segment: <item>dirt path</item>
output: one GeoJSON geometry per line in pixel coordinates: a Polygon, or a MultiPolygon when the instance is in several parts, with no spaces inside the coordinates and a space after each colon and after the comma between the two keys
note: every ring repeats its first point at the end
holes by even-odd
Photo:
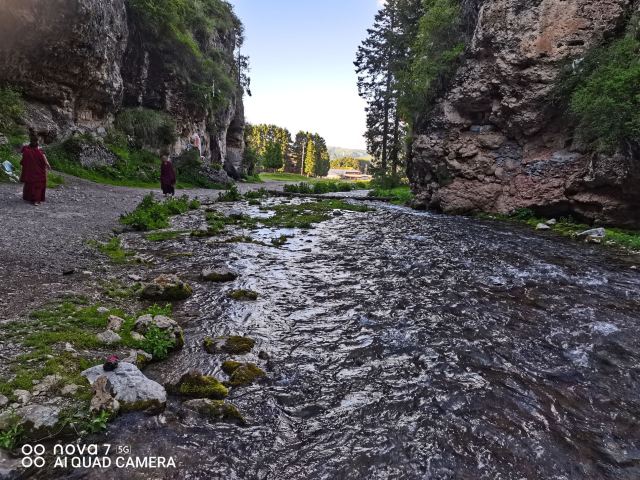
{"type": "MultiPolygon", "coordinates": [[[[93,239],[104,239],[118,224],[118,216],[133,209],[150,190],[102,185],[68,176],[65,185],[47,191],[47,202],[36,208],[21,199],[21,185],[0,183],[0,321],[13,317],[33,304],[38,303],[52,294],[59,294],[72,288],[74,284],[96,266],[96,253],[87,245],[87,241],[93,239]],[[74,274],[63,274],[73,270],[74,274]]],[[[179,190],[178,195],[185,194],[205,200],[214,200],[220,191],[203,189],[179,190]]],[[[261,188],[280,189],[285,182],[266,182],[261,184],[238,184],[240,192],[261,188]]],[[[160,195],[159,189],[154,192],[160,195]]]]}

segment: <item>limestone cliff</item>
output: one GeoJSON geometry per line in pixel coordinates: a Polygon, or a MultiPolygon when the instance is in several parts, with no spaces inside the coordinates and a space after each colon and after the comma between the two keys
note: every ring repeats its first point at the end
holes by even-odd
{"type": "Polygon", "coordinates": [[[415,133],[408,171],[419,206],[455,213],[479,211],[509,213],[519,208],[530,208],[542,214],[559,215],[570,213],[594,222],[640,226],[640,157],[631,149],[609,156],[590,152],[574,138],[571,126],[550,103],[551,94],[562,68],[572,61],[578,62],[590,48],[601,45],[607,38],[620,34],[632,8],[636,8],[631,0],[495,0],[484,2],[479,14],[474,34],[463,63],[426,123],[415,133]]]}
{"type": "MultiPolygon", "coordinates": [[[[35,127],[47,142],[57,140],[76,132],[91,132],[103,136],[120,110],[139,106],[169,112],[179,126],[178,139],[172,147],[175,153],[182,150],[193,132],[204,133],[204,150],[212,163],[221,163],[233,177],[242,172],[244,116],[240,89],[224,104],[218,104],[215,109],[203,105],[195,106],[186,101],[189,86],[176,72],[175,65],[166,58],[124,0],[0,0],[0,84],[8,84],[21,89],[27,102],[27,122],[35,127]]],[[[216,32],[215,37],[202,40],[220,51],[220,68],[230,73],[233,68],[233,51],[236,43],[235,32],[216,32]]]]}

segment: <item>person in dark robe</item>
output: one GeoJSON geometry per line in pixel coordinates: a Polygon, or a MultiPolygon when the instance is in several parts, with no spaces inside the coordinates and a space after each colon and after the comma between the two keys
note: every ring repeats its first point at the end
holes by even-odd
{"type": "Polygon", "coordinates": [[[161,172],[161,176],[160,178],[162,191],[164,195],[175,195],[176,173],[174,167],[171,161],[167,155],[162,156],[161,172]]]}
{"type": "Polygon", "coordinates": [[[30,132],[30,143],[22,147],[21,173],[20,180],[24,184],[23,191],[23,199],[31,203],[36,206],[45,201],[45,196],[47,181],[47,170],[51,169],[48,161],[44,153],[40,148],[38,144],[38,137],[34,132],[30,132]]]}

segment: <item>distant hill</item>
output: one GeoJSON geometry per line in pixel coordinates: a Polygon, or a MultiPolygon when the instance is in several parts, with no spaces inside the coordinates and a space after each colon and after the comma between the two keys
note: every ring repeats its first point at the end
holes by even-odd
{"type": "Polygon", "coordinates": [[[328,149],[331,160],[347,157],[357,158],[358,159],[371,160],[372,158],[365,150],[357,149],[351,149],[339,147],[333,147],[329,146],[328,149]]]}

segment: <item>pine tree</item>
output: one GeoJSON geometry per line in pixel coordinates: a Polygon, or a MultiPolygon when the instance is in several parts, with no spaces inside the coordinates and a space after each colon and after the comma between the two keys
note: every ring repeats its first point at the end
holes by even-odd
{"type": "Polygon", "coordinates": [[[276,142],[269,142],[266,147],[263,157],[263,166],[268,169],[275,171],[283,167],[283,162],[282,145],[276,142]]]}
{"type": "Polygon", "coordinates": [[[316,169],[316,160],[317,158],[315,144],[312,138],[309,138],[307,141],[304,164],[304,173],[308,176],[314,176],[316,169]]]}
{"type": "Polygon", "coordinates": [[[373,27],[368,30],[368,35],[359,48],[354,62],[358,76],[358,86],[360,95],[367,101],[367,129],[365,135],[369,152],[374,158],[377,172],[384,175],[389,174],[389,166],[392,174],[396,175],[404,160],[404,141],[407,119],[400,107],[402,92],[400,88],[412,59],[411,49],[415,41],[419,23],[424,7],[422,0],[388,0],[386,4],[376,15],[373,27]]]}

